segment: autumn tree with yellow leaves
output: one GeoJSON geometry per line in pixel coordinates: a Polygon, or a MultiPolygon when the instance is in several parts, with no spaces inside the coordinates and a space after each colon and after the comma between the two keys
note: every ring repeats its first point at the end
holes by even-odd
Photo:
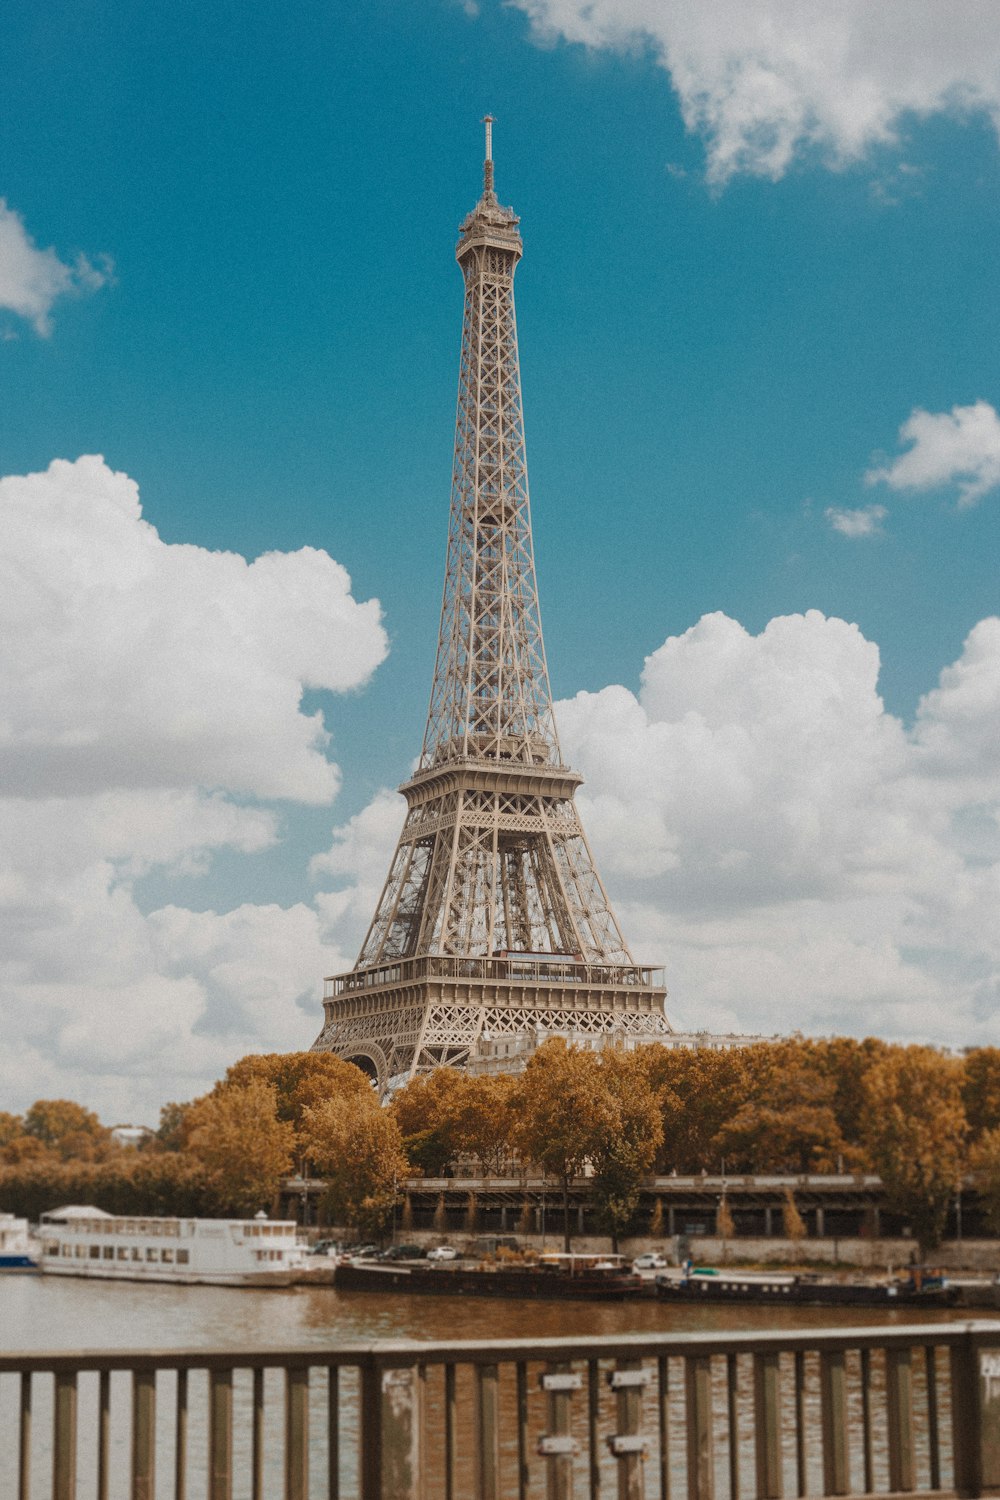
{"type": "Polygon", "coordinates": [[[866,1104],[865,1137],[872,1164],[882,1179],[890,1206],[909,1221],[923,1256],[936,1247],[943,1236],[949,1207],[954,1198],[965,1164],[965,1146],[968,1129],[962,1098],[963,1062],[925,1045],[890,1048],[872,1064],[863,1078],[866,1104]]]}

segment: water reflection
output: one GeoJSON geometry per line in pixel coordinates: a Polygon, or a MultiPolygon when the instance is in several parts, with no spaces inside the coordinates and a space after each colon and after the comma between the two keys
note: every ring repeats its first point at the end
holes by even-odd
{"type": "MultiPolygon", "coordinates": [[[[348,1341],[393,1338],[443,1340],[613,1336],[617,1333],[671,1333],[879,1326],[950,1321],[954,1315],[939,1309],[790,1308],[627,1303],[595,1304],[341,1293],[326,1288],[256,1291],[0,1276],[0,1339],[5,1350],[210,1348],[240,1351],[255,1346],[322,1348],[348,1341]]],[[[112,1377],[112,1496],[127,1496],[130,1446],[128,1375],[112,1377]]],[[[282,1372],[268,1371],[266,1375],[265,1493],[280,1493],[283,1432],[282,1372]]],[[[669,1361],[670,1395],[668,1429],[671,1475],[675,1494],[686,1489],[683,1372],[680,1360],[669,1361]]],[[[753,1402],[750,1360],[740,1358],[737,1457],[743,1494],[754,1493],[753,1402]]],[[[172,1493],[175,1375],[166,1372],[157,1381],[158,1489],[172,1493]]],[[[95,1494],[96,1376],[80,1379],[80,1500],[95,1494]]],[[[809,1439],[805,1456],[809,1492],[821,1494],[818,1357],[806,1356],[805,1406],[809,1439]]],[[[431,1494],[442,1494],[443,1373],[432,1368],[426,1388],[431,1494]]],[[[236,1496],[249,1494],[251,1376],[240,1371],[234,1393],[237,1475],[236,1496]]],[[[356,1494],[357,1424],[356,1377],[348,1372],[343,1379],[342,1475],[344,1497],[356,1494]]],[[[507,1368],[501,1378],[503,1493],[517,1494],[514,1371],[507,1368]]],[[[13,1448],[7,1437],[15,1430],[17,1391],[13,1376],[0,1378],[0,1495],[14,1492],[13,1448]]],[[[315,1495],[325,1491],[326,1376],[315,1372],[310,1396],[315,1495]]],[[[52,1429],[51,1383],[37,1381],[33,1439],[35,1493],[44,1493],[43,1473],[52,1429]]],[[[784,1492],[797,1491],[792,1358],[782,1359],[784,1492]]],[[[887,1487],[883,1362],[877,1356],[872,1363],[874,1403],[873,1458],[876,1486],[887,1487]]],[[[206,1377],[191,1373],[189,1398],[191,1473],[201,1472],[205,1443],[206,1377]]],[[[857,1354],[850,1354],[851,1473],[855,1493],[864,1487],[857,1354]]],[[[926,1487],[929,1475],[923,1364],[918,1359],[914,1372],[919,1487],[926,1487]]],[[[586,1493],[587,1396],[585,1390],[573,1402],[581,1493],[586,1493]]],[[[716,1422],[716,1475],[718,1500],[727,1500],[730,1458],[724,1420],[716,1422]]],[[[532,1435],[546,1430],[545,1401],[534,1366],[529,1372],[529,1422],[532,1435]]],[[[600,1433],[615,1432],[615,1399],[602,1375],[599,1387],[600,1433]]],[[[473,1408],[472,1372],[458,1370],[459,1427],[473,1408]]],[[[459,1451],[458,1496],[471,1493],[471,1455],[467,1441],[459,1451]]],[[[645,1396],[651,1470],[657,1465],[655,1395],[645,1396]]],[[[544,1464],[531,1454],[529,1495],[545,1494],[544,1464]]],[[[717,1413],[725,1412],[725,1366],[717,1360],[713,1372],[717,1413]]],[[[602,1448],[602,1480],[613,1494],[615,1461],[602,1448]]],[[[947,1377],[943,1365],[938,1382],[943,1429],[947,1431],[947,1377]]],[[[949,1483],[949,1454],[944,1451],[942,1481],[949,1483]]]]}

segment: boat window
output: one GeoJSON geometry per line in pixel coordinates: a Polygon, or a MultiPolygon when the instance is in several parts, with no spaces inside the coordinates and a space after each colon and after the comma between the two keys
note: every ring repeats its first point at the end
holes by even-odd
{"type": "Polygon", "coordinates": [[[118,1247],[117,1252],[117,1261],[127,1261],[129,1258],[129,1253],[127,1247],[118,1247]]]}
{"type": "Polygon", "coordinates": [[[154,1247],[147,1247],[146,1252],[146,1262],[155,1262],[159,1259],[157,1249],[154,1247]]]}
{"type": "Polygon", "coordinates": [[[105,1245],[103,1248],[103,1260],[113,1260],[115,1252],[113,1246],[105,1245]]]}
{"type": "Polygon", "coordinates": [[[189,1261],[189,1251],[186,1249],[178,1249],[177,1254],[177,1262],[180,1264],[187,1264],[189,1261]]]}
{"type": "Polygon", "coordinates": [[[142,1258],[142,1253],[141,1248],[136,1246],[131,1248],[131,1257],[132,1261],[140,1261],[142,1258]]]}
{"type": "Polygon", "coordinates": [[[91,1245],[89,1251],[89,1258],[97,1260],[101,1258],[101,1247],[98,1245],[91,1245]]]}
{"type": "Polygon", "coordinates": [[[86,1254],[86,1247],[79,1244],[74,1247],[74,1254],[75,1258],[85,1258],[86,1254]]]}
{"type": "Polygon", "coordinates": [[[165,1263],[172,1263],[174,1259],[174,1252],[172,1248],[166,1248],[161,1251],[161,1260],[165,1263]]]}

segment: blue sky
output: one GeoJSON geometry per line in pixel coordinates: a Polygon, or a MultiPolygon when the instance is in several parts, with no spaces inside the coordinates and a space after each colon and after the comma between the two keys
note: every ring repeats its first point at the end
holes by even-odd
{"type": "MultiPolygon", "coordinates": [[[[215,758],[176,760],[225,702],[217,685],[178,703],[157,732],[166,769],[35,789],[66,826],[88,822],[86,796],[133,797],[141,786],[225,802],[231,823],[200,840],[99,839],[56,889],[17,869],[36,925],[91,873],[110,905],[90,907],[91,939],[154,923],[119,972],[52,976],[19,949],[7,968],[18,1079],[150,1109],[158,1082],[138,1037],[180,984],[201,1051],[178,1036],[171,1087],[190,1090],[251,1045],[306,1045],[317,1010],[308,965],[350,961],[399,819],[379,791],[401,781],[420,745],[440,604],[461,309],[455,230],[479,192],[483,111],[496,115],[497,190],[521,215],[525,247],[517,294],[537,560],[550,668],[593,798],[587,823],[638,950],[663,959],[725,947],[727,963],[680,961],[682,1021],[772,1030],[824,1020],[959,1043],[990,1032],[997,957],[950,927],[931,938],[915,911],[917,850],[885,856],[872,880],[894,908],[862,952],[802,960],[814,1008],[767,1003],[769,960],[739,956],[742,926],[766,911],[778,967],[803,930],[802,898],[849,910],[857,848],[821,877],[824,819],[868,822],[865,796],[792,821],[820,830],[810,872],[767,840],[764,817],[705,868],[692,869],[715,836],[692,821],[674,746],[621,771],[642,736],[618,747],[597,728],[613,690],[652,715],[642,664],[671,637],[724,657],[737,638],[684,635],[718,611],[758,643],[772,619],[819,610],[880,652],[879,694],[860,666],[873,733],[906,738],[926,775],[941,782],[940,743],[960,719],[986,759],[969,782],[969,740],[954,750],[941,881],[995,868],[993,638],[971,695],[920,729],[919,702],[962,655],[968,633],[997,613],[1000,287],[995,268],[1000,198],[1000,52],[976,5],[958,5],[948,27],[920,0],[905,36],[848,3],[835,36],[820,5],[693,8],[660,0],[310,2],[293,6],[92,3],[20,10],[7,20],[0,135],[0,475],[20,477],[93,453],[138,485],[143,514],[166,546],[162,600],[177,675],[213,645],[180,632],[194,585],[176,583],[191,548],[246,556],[320,548],[350,573],[353,601],[380,600],[386,642],[367,613],[346,645],[310,582],[308,625],[288,604],[302,580],[290,561],[279,638],[301,629],[352,664],[338,675],[289,643],[272,712],[251,717],[259,682],[238,688],[248,738],[274,754],[304,732],[289,682],[326,721],[340,794],[215,758]],[[251,1015],[205,957],[206,927],[260,907],[281,927],[247,983],[272,999],[251,1015]],[[119,998],[74,1065],[73,985],[119,998]],[[761,874],[670,925],[668,913],[740,861],[761,874]],[[650,820],[647,773],[664,839],[643,873],[615,851],[650,820]],[[969,999],[953,1036],[939,1023],[940,996],[961,982],[969,999]],[[101,1060],[117,1005],[135,1045],[125,1058],[101,1060]],[[164,957],[161,928],[172,921],[191,932],[164,957]],[[300,955],[294,981],[279,978],[288,944],[300,955]],[[817,68],[794,60],[813,27],[817,68]],[[318,878],[345,909],[314,904],[318,878]],[[44,990],[51,1021],[26,1023],[44,990]],[[914,410],[928,419],[900,441],[914,410]],[[858,966],[846,990],[831,974],[858,966]]],[[[41,651],[48,692],[66,702],[114,647],[114,622],[63,695],[46,613],[45,555],[94,551],[82,588],[73,639],[90,629],[85,582],[114,566],[88,510],[115,486],[72,468],[30,500],[36,591],[9,634],[14,677],[41,651]]],[[[797,673],[832,682],[821,629],[767,676],[773,693],[810,698],[797,673]]],[[[11,743],[102,741],[83,704],[52,725],[17,711],[11,743]]],[[[689,722],[702,675],[668,655],[675,673],[666,723],[689,722]]],[[[250,627],[223,593],[218,606],[237,638],[271,634],[265,585],[250,627]]],[[[122,654],[118,706],[150,667],[130,642],[122,654]]],[[[152,765],[138,706],[114,741],[152,765]]],[[[848,740],[823,787],[859,760],[848,740]]],[[[770,646],[739,645],[751,676],[770,646]]],[[[727,745],[747,704],[714,725],[727,745]]],[[[892,762],[894,788],[916,773],[892,762]]]]}

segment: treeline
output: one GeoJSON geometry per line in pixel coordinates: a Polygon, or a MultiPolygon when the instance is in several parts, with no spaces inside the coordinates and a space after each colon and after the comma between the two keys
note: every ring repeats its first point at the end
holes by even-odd
{"type": "Polygon", "coordinates": [[[475,1077],[446,1067],[412,1081],[383,1109],[360,1070],[327,1054],[299,1053],[244,1057],[201,1099],[165,1106],[157,1134],[135,1149],[120,1148],[94,1114],[69,1101],[39,1101],[22,1117],[0,1112],[0,1207],[32,1217],[62,1202],[87,1202],[117,1213],[246,1214],[275,1206],[281,1181],[293,1172],[324,1179],[326,1218],[373,1235],[383,1229],[406,1176],[442,1176],[463,1163],[493,1177],[532,1165],[562,1182],[567,1210],[569,1183],[587,1168],[596,1207],[611,1235],[624,1234],[635,1218],[640,1189],[650,1174],[876,1172],[883,1178],[890,1206],[905,1215],[924,1249],[938,1244],[957,1185],[971,1173],[995,1229],[1000,1230],[1000,1049],[982,1047],[957,1058],[931,1048],[838,1038],[825,1041],[795,1039],[730,1050],[648,1047],[631,1052],[608,1049],[599,1053],[551,1039],[534,1054],[522,1074],[475,1077]]]}

